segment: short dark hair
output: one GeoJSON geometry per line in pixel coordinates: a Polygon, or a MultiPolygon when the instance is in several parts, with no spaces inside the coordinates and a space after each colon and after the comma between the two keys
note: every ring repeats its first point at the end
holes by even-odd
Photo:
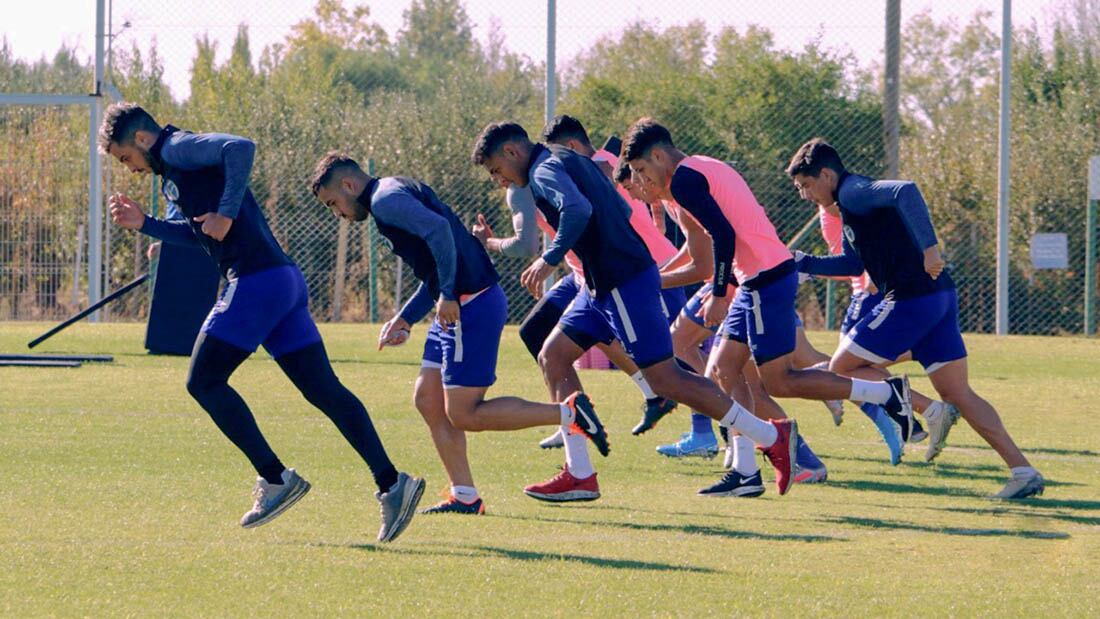
{"type": "Polygon", "coordinates": [[[625,139],[622,151],[622,158],[628,161],[632,161],[646,156],[653,146],[660,145],[674,148],[675,144],[668,129],[650,117],[643,117],[634,123],[629,130],[625,139]]]}
{"type": "Polygon", "coordinates": [[[592,146],[589,137],[584,127],[580,121],[574,117],[567,115],[558,115],[549,121],[544,128],[542,134],[543,141],[550,143],[554,143],[571,139],[575,139],[588,146],[592,146]]]}
{"type": "Polygon", "coordinates": [[[626,159],[624,157],[619,159],[618,163],[613,173],[614,181],[621,184],[632,177],[632,171],[628,164],[626,159]]]}
{"type": "Polygon", "coordinates": [[[111,144],[125,145],[132,144],[137,131],[143,130],[159,134],[161,127],[149,113],[137,104],[129,102],[112,103],[106,110],[98,134],[98,147],[102,152],[107,153],[111,144]]]}
{"type": "Polygon", "coordinates": [[[487,125],[479,135],[476,141],[472,155],[472,160],[475,165],[482,165],[501,148],[504,143],[519,139],[529,141],[528,134],[520,124],[508,121],[510,122],[494,122],[487,125]]]}
{"type": "Polygon", "coordinates": [[[818,178],[823,168],[829,168],[838,174],[843,174],[846,169],[836,149],[820,137],[815,137],[801,146],[792,158],[785,171],[789,176],[802,175],[818,178]]]}
{"type": "Polygon", "coordinates": [[[331,182],[337,173],[348,169],[361,170],[359,164],[347,154],[339,151],[330,151],[319,160],[310,178],[310,188],[313,195],[317,196],[320,190],[331,182]]]}

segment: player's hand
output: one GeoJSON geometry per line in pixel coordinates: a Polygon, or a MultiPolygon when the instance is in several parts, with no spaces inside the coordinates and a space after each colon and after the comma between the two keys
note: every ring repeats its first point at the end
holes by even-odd
{"type": "Polygon", "coordinates": [[[436,308],[436,320],[444,327],[449,327],[459,322],[460,316],[460,306],[458,302],[454,300],[448,300],[441,297],[437,303],[436,308]]]}
{"type": "Polygon", "coordinates": [[[934,280],[938,278],[944,269],[946,263],[942,257],[937,246],[928,247],[924,252],[924,269],[931,277],[934,280]]]}
{"type": "Polygon", "coordinates": [[[723,322],[726,317],[731,299],[730,298],[727,290],[727,295],[722,297],[717,297],[712,294],[708,294],[703,305],[702,312],[705,327],[717,327],[723,322]]]}
{"type": "Polygon", "coordinates": [[[540,257],[535,260],[520,276],[521,285],[525,288],[537,299],[541,297],[542,291],[542,283],[553,272],[555,267],[547,263],[540,257]]]}
{"type": "Polygon", "coordinates": [[[383,325],[382,329],[379,336],[378,346],[378,350],[382,350],[384,346],[398,346],[404,344],[409,338],[411,327],[408,322],[399,315],[398,315],[383,325]]]}
{"type": "Polygon", "coordinates": [[[218,241],[223,241],[225,237],[228,233],[233,223],[233,219],[220,214],[216,212],[211,212],[195,217],[194,220],[202,223],[202,232],[218,241]]]}
{"type": "Polygon", "coordinates": [[[120,193],[115,193],[108,200],[108,204],[112,221],[124,229],[139,230],[144,223],[145,215],[140,206],[135,202],[126,196],[120,193]]]}
{"type": "Polygon", "coordinates": [[[487,244],[489,238],[495,238],[495,234],[483,214],[479,213],[477,215],[477,223],[472,226],[472,234],[481,242],[483,246],[487,244]]]}

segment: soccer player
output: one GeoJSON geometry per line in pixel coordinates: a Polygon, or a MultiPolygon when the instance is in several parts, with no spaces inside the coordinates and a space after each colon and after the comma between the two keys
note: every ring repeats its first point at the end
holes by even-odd
{"type": "MultiPolygon", "coordinates": [[[[900,376],[881,381],[853,379],[822,370],[794,368],[793,353],[796,347],[797,317],[794,307],[798,276],[792,254],[779,239],[770,220],[740,175],[724,162],[704,156],[688,156],[675,147],[668,129],[651,119],[645,117],[634,124],[625,141],[623,155],[635,173],[664,198],[675,203],[699,222],[713,241],[714,263],[713,288],[703,307],[704,326],[722,325],[723,338],[713,358],[725,374],[734,375],[751,358],[756,364],[767,393],[774,397],[794,397],[823,400],[852,399],[882,404],[895,413],[911,415],[908,380],[900,376]],[[732,305],[727,290],[733,277],[738,284],[732,305]]],[[[759,485],[759,478],[739,472],[736,467],[709,490],[718,493],[732,491],[742,484],[759,485]]]]}
{"type": "MultiPolygon", "coordinates": [[[[910,181],[881,181],[847,172],[836,149],[818,137],[799,147],[786,170],[803,198],[822,204],[837,203],[844,226],[844,249],[840,255],[825,257],[805,256],[797,263],[800,271],[822,275],[857,275],[866,270],[885,298],[853,327],[845,337],[830,366],[834,371],[868,377],[881,377],[886,371],[872,366],[893,361],[907,351],[924,367],[936,391],[944,400],[955,406],[976,432],[994,448],[1010,468],[1012,478],[992,499],[1019,499],[1043,493],[1045,484],[1042,475],[1029,463],[1006,430],[995,409],[969,386],[966,349],[958,326],[956,286],[945,268],[927,206],[916,185],[910,181]]],[[[935,427],[946,423],[948,415],[942,409],[936,417],[926,417],[934,443],[938,432],[935,427]]]]}
{"type": "Polygon", "coordinates": [[[546,425],[575,427],[578,435],[592,439],[605,457],[609,448],[605,431],[586,395],[574,391],[557,404],[532,402],[513,397],[484,398],[489,387],[494,383],[500,337],[507,318],[507,302],[495,270],[484,248],[432,189],[419,181],[403,177],[370,177],[352,158],[340,153],[329,153],[318,162],[312,177],[311,192],[337,216],[353,221],[364,221],[372,215],[380,232],[392,245],[392,251],[407,264],[422,284],[394,317],[384,325],[378,341],[383,345],[403,344],[412,328],[434,307],[437,314],[428,332],[413,401],[431,429],[432,437],[452,483],[452,497],[431,509],[435,513],[459,512],[480,513],[483,507],[472,480],[465,445],[464,431],[506,431],[546,425]]]}
{"type": "MultiPolygon", "coordinates": [[[[549,247],[521,274],[521,283],[537,297],[542,281],[559,265],[567,251],[573,250],[583,263],[586,285],[561,320],[598,324],[601,320],[622,343],[657,394],[687,405],[752,438],[762,448],[776,469],[776,480],[780,494],[785,494],[790,486],[797,426],[793,420],[764,422],[732,400],[711,381],[680,369],[674,361],[667,319],[661,309],[659,271],[643,241],[630,225],[630,209],[607,177],[592,160],[562,146],[534,144],[519,124],[507,122],[487,124],[476,140],[472,159],[502,185],[530,186],[538,208],[557,232],[549,247]]],[[[569,376],[550,376],[548,381],[560,389],[569,380],[569,376]]]]}
{"type": "Polygon", "coordinates": [[[144,214],[137,202],[117,193],[108,200],[114,223],[169,243],[201,247],[211,256],[228,282],[201,328],[192,353],[187,389],[225,435],[244,453],[258,473],[254,494],[255,504],[239,521],[244,528],[256,527],[270,521],[301,499],[311,487],[295,470],[286,468],[267,443],[246,403],[227,382],[235,370],[262,344],[305,398],[328,416],[371,469],[383,520],[377,539],[392,542],[409,524],[424,488],[424,480],[397,471],[387,455],[363,404],[336,378],[321,338],[308,310],[308,292],[301,271],[276,242],[248,185],[256,145],[246,138],[218,133],[194,134],[169,125],[161,127],[145,109],[128,102],[109,106],[99,132],[99,147],[135,173],[154,172],[162,177],[161,191],[168,203],[186,218],[160,221],[144,214]]]}

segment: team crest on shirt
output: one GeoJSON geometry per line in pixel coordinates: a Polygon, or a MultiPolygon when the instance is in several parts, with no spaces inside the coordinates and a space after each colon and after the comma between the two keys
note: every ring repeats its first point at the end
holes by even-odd
{"type": "Polygon", "coordinates": [[[176,184],[171,180],[166,180],[163,186],[163,193],[168,200],[174,202],[178,201],[179,197],[179,190],[176,184]]]}
{"type": "Polygon", "coordinates": [[[847,225],[843,225],[843,234],[850,244],[855,245],[855,235],[853,229],[847,225]]]}

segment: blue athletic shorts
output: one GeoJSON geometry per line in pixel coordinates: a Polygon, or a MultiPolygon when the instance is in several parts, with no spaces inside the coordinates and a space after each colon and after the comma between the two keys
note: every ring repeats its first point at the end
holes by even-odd
{"type": "Polygon", "coordinates": [[[874,308],[883,300],[883,294],[879,293],[871,294],[867,292],[863,292],[852,296],[848,307],[840,328],[840,332],[841,336],[846,335],[862,318],[871,313],[874,308]]]}
{"type": "Polygon", "coordinates": [[[697,315],[703,307],[703,298],[713,290],[713,283],[705,283],[700,287],[684,306],[681,314],[688,319],[701,327],[708,328],[712,333],[717,331],[718,327],[705,327],[703,318],[697,315]]]}
{"type": "Polygon", "coordinates": [[[580,291],[581,287],[577,281],[573,272],[569,273],[556,282],[552,288],[544,294],[547,303],[564,310],[570,304],[580,291]]]}
{"type": "Polygon", "coordinates": [[[967,354],[958,323],[958,303],[955,288],[909,299],[899,300],[887,297],[879,303],[853,327],[840,344],[840,348],[875,363],[890,363],[908,350],[929,374],[949,362],[964,358],[967,354]]]}
{"type": "Polygon", "coordinates": [[[687,302],[687,298],[684,290],[681,286],[676,288],[667,288],[661,289],[661,296],[662,310],[668,320],[668,324],[671,325],[684,308],[687,302]]]}
{"type": "Polygon", "coordinates": [[[795,301],[798,285],[798,274],[793,272],[758,289],[751,290],[744,286],[739,287],[720,330],[725,337],[748,345],[754,360],[759,365],[783,356],[795,350],[797,327],[800,321],[795,310],[795,301]]]}
{"type": "Polygon", "coordinates": [[[203,323],[201,332],[241,349],[253,352],[261,345],[276,359],[322,340],[308,309],[308,288],[299,267],[290,264],[238,277],[229,281],[203,323]]]}
{"type": "Polygon", "coordinates": [[[586,350],[598,344],[609,344],[615,339],[615,333],[595,301],[587,287],[580,287],[559,321],[558,326],[566,336],[581,348],[586,350]]]}
{"type": "Polygon", "coordinates": [[[653,265],[611,291],[594,299],[595,305],[602,313],[613,332],[615,338],[620,340],[627,352],[638,366],[643,369],[673,357],[672,343],[669,328],[669,318],[662,309],[660,279],[657,267],[653,265]]]}
{"type": "Polygon", "coordinates": [[[507,300],[499,285],[495,284],[461,305],[459,322],[449,329],[444,329],[436,319],[432,321],[425,343],[421,367],[442,369],[443,387],[488,387],[496,382],[495,370],[502,331],[507,319],[507,300]]]}

